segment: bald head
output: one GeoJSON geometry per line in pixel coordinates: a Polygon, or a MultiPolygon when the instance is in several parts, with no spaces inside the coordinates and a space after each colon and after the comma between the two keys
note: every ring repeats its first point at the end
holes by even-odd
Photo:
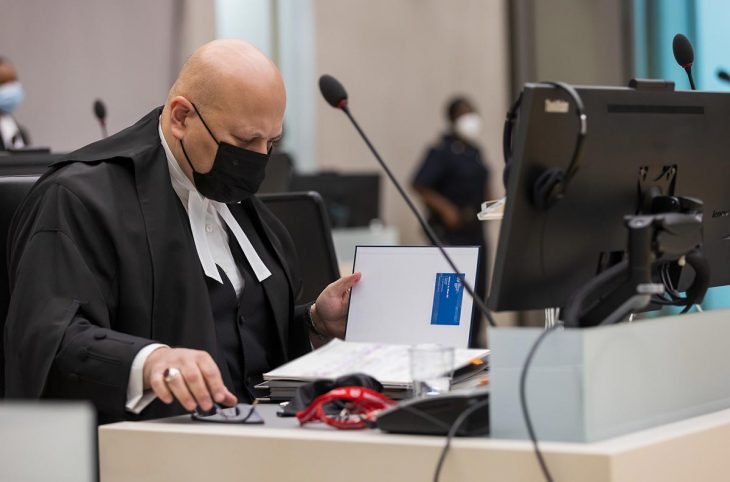
{"type": "Polygon", "coordinates": [[[281,135],[286,99],[285,87],[280,73],[274,63],[255,47],[244,41],[232,39],[221,39],[205,44],[193,53],[183,66],[177,79],[170,91],[162,114],[161,125],[166,140],[176,158],[188,177],[192,176],[190,164],[186,162],[181,147],[183,142],[189,157],[197,172],[204,173],[211,169],[215,157],[216,141],[224,142],[262,153],[267,152],[267,146],[281,135]],[[201,117],[210,129],[210,134],[204,127],[201,117]]]}
{"type": "Polygon", "coordinates": [[[178,95],[190,98],[193,102],[220,107],[230,105],[231,101],[250,99],[257,96],[281,103],[282,111],[284,106],[285,98],[284,84],[278,69],[261,51],[249,43],[235,39],[219,39],[206,44],[195,51],[182,67],[178,78],[170,91],[168,101],[178,95]]]}

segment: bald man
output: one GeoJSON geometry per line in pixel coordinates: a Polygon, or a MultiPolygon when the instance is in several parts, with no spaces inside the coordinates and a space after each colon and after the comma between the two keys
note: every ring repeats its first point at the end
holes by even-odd
{"type": "Polygon", "coordinates": [[[329,285],[314,303],[298,306],[293,304],[301,284],[292,240],[277,219],[255,197],[273,144],[281,135],[285,101],[284,83],[275,65],[259,51],[242,41],[218,40],[203,46],[186,62],[165,103],[122,132],[70,154],[38,182],[20,208],[11,228],[9,268],[12,292],[6,328],[6,394],[11,397],[85,398],[94,402],[101,422],[160,417],[253,399],[263,373],[310,350],[310,337],[342,336],[349,289],[360,279],[357,273],[329,285]]]}

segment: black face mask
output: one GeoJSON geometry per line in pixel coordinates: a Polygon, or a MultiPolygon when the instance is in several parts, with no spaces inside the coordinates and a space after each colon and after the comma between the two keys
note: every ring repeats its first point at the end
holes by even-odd
{"type": "Polygon", "coordinates": [[[204,196],[209,199],[225,203],[236,203],[253,196],[258,190],[265,176],[265,170],[271,150],[270,146],[267,154],[263,154],[226,143],[218,141],[202,117],[196,106],[192,104],[201,121],[211,136],[218,145],[216,156],[211,170],[206,173],[198,173],[193,166],[187,154],[182,140],[180,141],[183,152],[193,172],[193,177],[196,188],[204,196]]]}

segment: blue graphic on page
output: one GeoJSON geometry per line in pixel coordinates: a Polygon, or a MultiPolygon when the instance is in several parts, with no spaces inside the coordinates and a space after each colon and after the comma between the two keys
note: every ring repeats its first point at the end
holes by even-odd
{"type": "Polygon", "coordinates": [[[464,289],[459,277],[456,273],[437,273],[436,278],[433,303],[431,321],[431,325],[443,325],[458,326],[460,323],[460,317],[463,294],[464,289]]]}

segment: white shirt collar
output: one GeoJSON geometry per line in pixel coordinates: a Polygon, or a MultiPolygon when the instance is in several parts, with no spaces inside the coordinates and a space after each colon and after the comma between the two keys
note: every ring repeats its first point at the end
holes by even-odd
{"type": "Polygon", "coordinates": [[[167,143],[160,124],[158,128],[159,135],[167,160],[172,186],[187,211],[198,256],[206,276],[223,283],[216,265],[216,258],[225,258],[220,264],[235,287],[241,283],[237,272],[229,272],[226,266],[235,266],[226,238],[220,237],[215,237],[211,240],[206,231],[206,215],[210,214],[215,217],[218,224],[222,220],[232,232],[253,270],[258,280],[262,281],[269,277],[271,273],[262,261],[226,204],[208,199],[198,192],[194,185],[182,170],[167,143]],[[219,246],[222,242],[226,246],[219,246]]]}
{"type": "Polygon", "coordinates": [[[6,149],[24,147],[24,143],[20,137],[19,127],[11,115],[0,113],[0,134],[3,143],[6,149]]]}
{"type": "Polygon", "coordinates": [[[188,196],[190,191],[197,191],[194,185],[184,173],[178,163],[166,141],[160,124],[159,128],[159,134],[163,148],[165,152],[173,188],[180,198],[184,200],[183,204],[187,205],[188,196]]]}

